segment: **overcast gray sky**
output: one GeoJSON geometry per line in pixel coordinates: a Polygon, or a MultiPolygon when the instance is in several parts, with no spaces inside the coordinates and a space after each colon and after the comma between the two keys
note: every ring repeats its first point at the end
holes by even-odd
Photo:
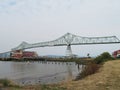
{"type": "MultiPolygon", "coordinates": [[[[91,37],[100,36],[111,36],[115,35],[116,36],[120,39],[120,0],[0,0],[0,52],[4,52],[9,50],[17,46],[23,41],[25,41],[29,43],[36,43],[46,41],[50,41],[55,39],[59,37],[68,32],[81,36],[91,37]]],[[[99,55],[101,53],[105,51],[111,52],[115,50],[120,49],[120,44],[114,44],[112,45],[93,45],[79,46],[81,45],[76,46],[72,46],[73,53],[83,56],[88,54],[89,53],[93,56],[99,55]]],[[[40,55],[55,54],[60,55],[64,55],[66,47],[45,47],[47,48],[42,48],[30,49],[37,51],[40,55]]]]}

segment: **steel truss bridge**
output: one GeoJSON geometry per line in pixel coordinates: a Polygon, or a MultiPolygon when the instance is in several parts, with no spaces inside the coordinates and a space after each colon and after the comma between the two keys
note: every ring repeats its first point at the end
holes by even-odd
{"type": "Polygon", "coordinates": [[[20,45],[15,48],[12,49],[12,51],[21,50],[29,49],[32,48],[43,47],[47,47],[62,46],[67,46],[66,52],[66,56],[72,56],[73,54],[72,55],[71,45],[83,45],[98,44],[107,44],[120,43],[120,40],[115,36],[98,37],[83,37],[75,35],[70,33],[66,33],[66,34],[62,36],[57,39],[52,41],[42,42],[38,43],[30,44],[26,42],[22,42],[20,45]]]}

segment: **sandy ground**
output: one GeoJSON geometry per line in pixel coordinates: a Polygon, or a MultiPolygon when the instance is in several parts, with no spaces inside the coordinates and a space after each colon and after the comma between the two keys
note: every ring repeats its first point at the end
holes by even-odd
{"type": "Polygon", "coordinates": [[[83,79],[78,81],[72,81],[66,82],[63,84],[62,82],[61,86],[67,87],[67,90],[120,90],[120,60],[117,60],[113,61],[109,61],[104,64],[97,73],[94,74],[86,77],[86,78],[83,79]]]}

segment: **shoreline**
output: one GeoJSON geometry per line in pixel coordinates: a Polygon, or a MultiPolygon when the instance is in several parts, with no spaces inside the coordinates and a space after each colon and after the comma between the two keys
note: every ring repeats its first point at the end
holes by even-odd
{"type": "Polygon", "coordinates": [[[48,62],[75,62],[77,64],[84,64],[85,66],[85,64],[93,62],[93,58],[30,58],[18,59],[10,58],[6,58],[4,59],[0,58],[0,61],[9,61],[22,62],[28,62],[26,61],[33,62],[39,61],[48,62]]]}

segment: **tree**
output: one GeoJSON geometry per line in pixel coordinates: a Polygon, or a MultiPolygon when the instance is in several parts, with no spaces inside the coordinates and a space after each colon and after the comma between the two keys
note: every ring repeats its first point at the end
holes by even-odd
{"type": "Polygon", "coordinates": [[[95,63],[99,64],[109,60],[113,60],[112,56],[107,52],[103,52],[102,54],[98,56],[94,59],[95,63]]]}

